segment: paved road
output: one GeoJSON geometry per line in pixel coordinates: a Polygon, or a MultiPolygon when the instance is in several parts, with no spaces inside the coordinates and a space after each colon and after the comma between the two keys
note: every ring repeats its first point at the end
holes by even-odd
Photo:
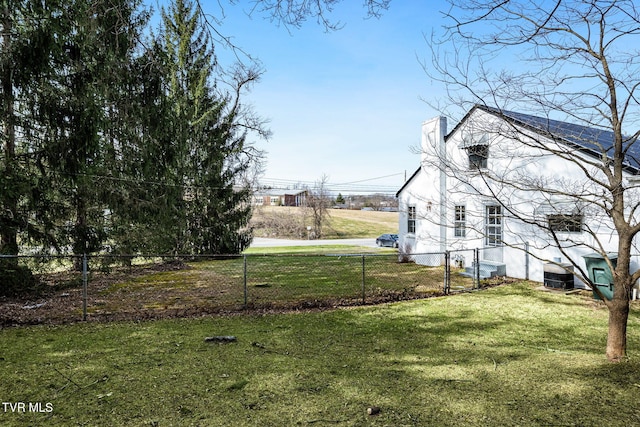
{"type": "Polygon", "coordinates": [[[335,239],[313,240],[273,239],[275,238],[254,238],[250,247],[272,247],[295,246],[335,245],[353,245],[369,247],[376,247],[375,238],[363,239],[335,239]]]}

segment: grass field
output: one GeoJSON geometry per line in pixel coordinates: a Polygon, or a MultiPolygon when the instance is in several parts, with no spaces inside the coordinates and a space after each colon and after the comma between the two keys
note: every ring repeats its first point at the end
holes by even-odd
{"type": "Polygon", "coordinates": [[[619,364],[609,364],[604,356],[607,316],[605,307],[586,296],[538,291],[533,284],[523,283],[441,298],[322,312],[115,323],[0,329],[0,399],[8,404],[24,403],[43,412],[12,412],[7,404],[0,413],[0,425],[107,426],[547,426],[640,426],[640,308],[633,303],[629,324],[629,359],[619,364]],[[229,344],[205,343],[206,336],[233,335],[238,341],[229,344]],[[367,407],[379,406],[379,415],[367,415],[367,407]]]}
{"type": "MultiPolygon", "coordinates": [[[[398,233],[398,212],[367,211],[339,209],[329,209],[327,218],[323,227],[323,238],[373,238],[385,233],[398,233]]],[[[255,210],[252,224],[260,224],[254,231],[255,236],[262,237],[294,237],[290,233],[306,231],[306,226],[312,225],[312,219],[302,208],[265,206],[255,210]],[[272,226],[265,229],[265,224],[272,226]]]]}
{"type": "Polygon", "coordinates": [[[338,209],[331,209],[329,212],[329,232],[327,237],[331,236],[332,232],[338,237],[343,238],[376,237],[384,233],[398,233],[398,212],[365,211],[338,209]]]}

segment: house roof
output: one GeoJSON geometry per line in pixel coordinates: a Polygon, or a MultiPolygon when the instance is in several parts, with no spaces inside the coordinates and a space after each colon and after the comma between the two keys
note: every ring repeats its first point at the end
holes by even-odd
{"type": "MultiPolygon", "coordinates": [[[[613,156],[614,135],[612,131],[555,120],[549,118],[530,115],[511,111],[503,110],[483,105],[475,105],[445,138],[445,142],[475,110],[479,109],[517,125],[533,131],[543,136],[563,143],[595,158],[601,158],[604,151],[609,157],[613,156]]],[[[640,143],[636,143],[636,137],[631,138],[625,137],[627,141],[625,145],[626,150],[624,166],[626,171],[633,174],[640,174],[640,143]]],[[[397,198],[401,191],[417,176],[422,168],[418,168],[396,193],[397,198]]]]}
{"type": "MultiPolygon", "coordinates": [[[[609,157],[613,157],[614,133],[609,130],[585,126],[521,113],[497,109],[491,107],[478,105],[474,107],[485,111],[493,115],[504,119],[514,124],[531,130],[541,135],[563,143],[584,153],[600,159],[605,152],[609,157]]],[[[624,166],[627,171],[634,174],[640,173],[640,145],[635,144],[636,138],[625,137],[627,141],[625,145],[626,150],[624,166]]]]}
{"type": "Polygon", "coordinates": [[[400,192],[402,192],[405,187],[418,175],[421,169],[421,167],[418,167],[417,169],[411,176],[402,186],[397,192],[396,191],[395,197],[399,197],[400,192]]]}

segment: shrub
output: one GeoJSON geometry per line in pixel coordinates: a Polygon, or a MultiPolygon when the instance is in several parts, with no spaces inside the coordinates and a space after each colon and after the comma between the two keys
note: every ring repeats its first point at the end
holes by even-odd
{"type": "Polygon", "coordinates": [[[31,291],[37,283],[36,279],[28,267],[12,264],[6,261],[2,261],[0,264],[0,296],[10,296],[31,291]]]}
{"type": "Polygon", "coordinates": [[[402,247],[400,248],[399,249],[398,262],[401,263],[408,263],[413,261],[411,253],[412,253],[412,246],[408,243],[404,243],[402,247]]]}

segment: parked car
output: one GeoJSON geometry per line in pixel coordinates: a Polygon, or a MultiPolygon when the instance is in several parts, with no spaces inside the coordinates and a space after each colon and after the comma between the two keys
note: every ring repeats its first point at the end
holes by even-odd
{"type": "Polygon", "coordinates": [[[398,247],[398,235],[396,234],[381,234],[376,240],[376,245],[379,246],[384,246],[396,248],[398,247]]]}

